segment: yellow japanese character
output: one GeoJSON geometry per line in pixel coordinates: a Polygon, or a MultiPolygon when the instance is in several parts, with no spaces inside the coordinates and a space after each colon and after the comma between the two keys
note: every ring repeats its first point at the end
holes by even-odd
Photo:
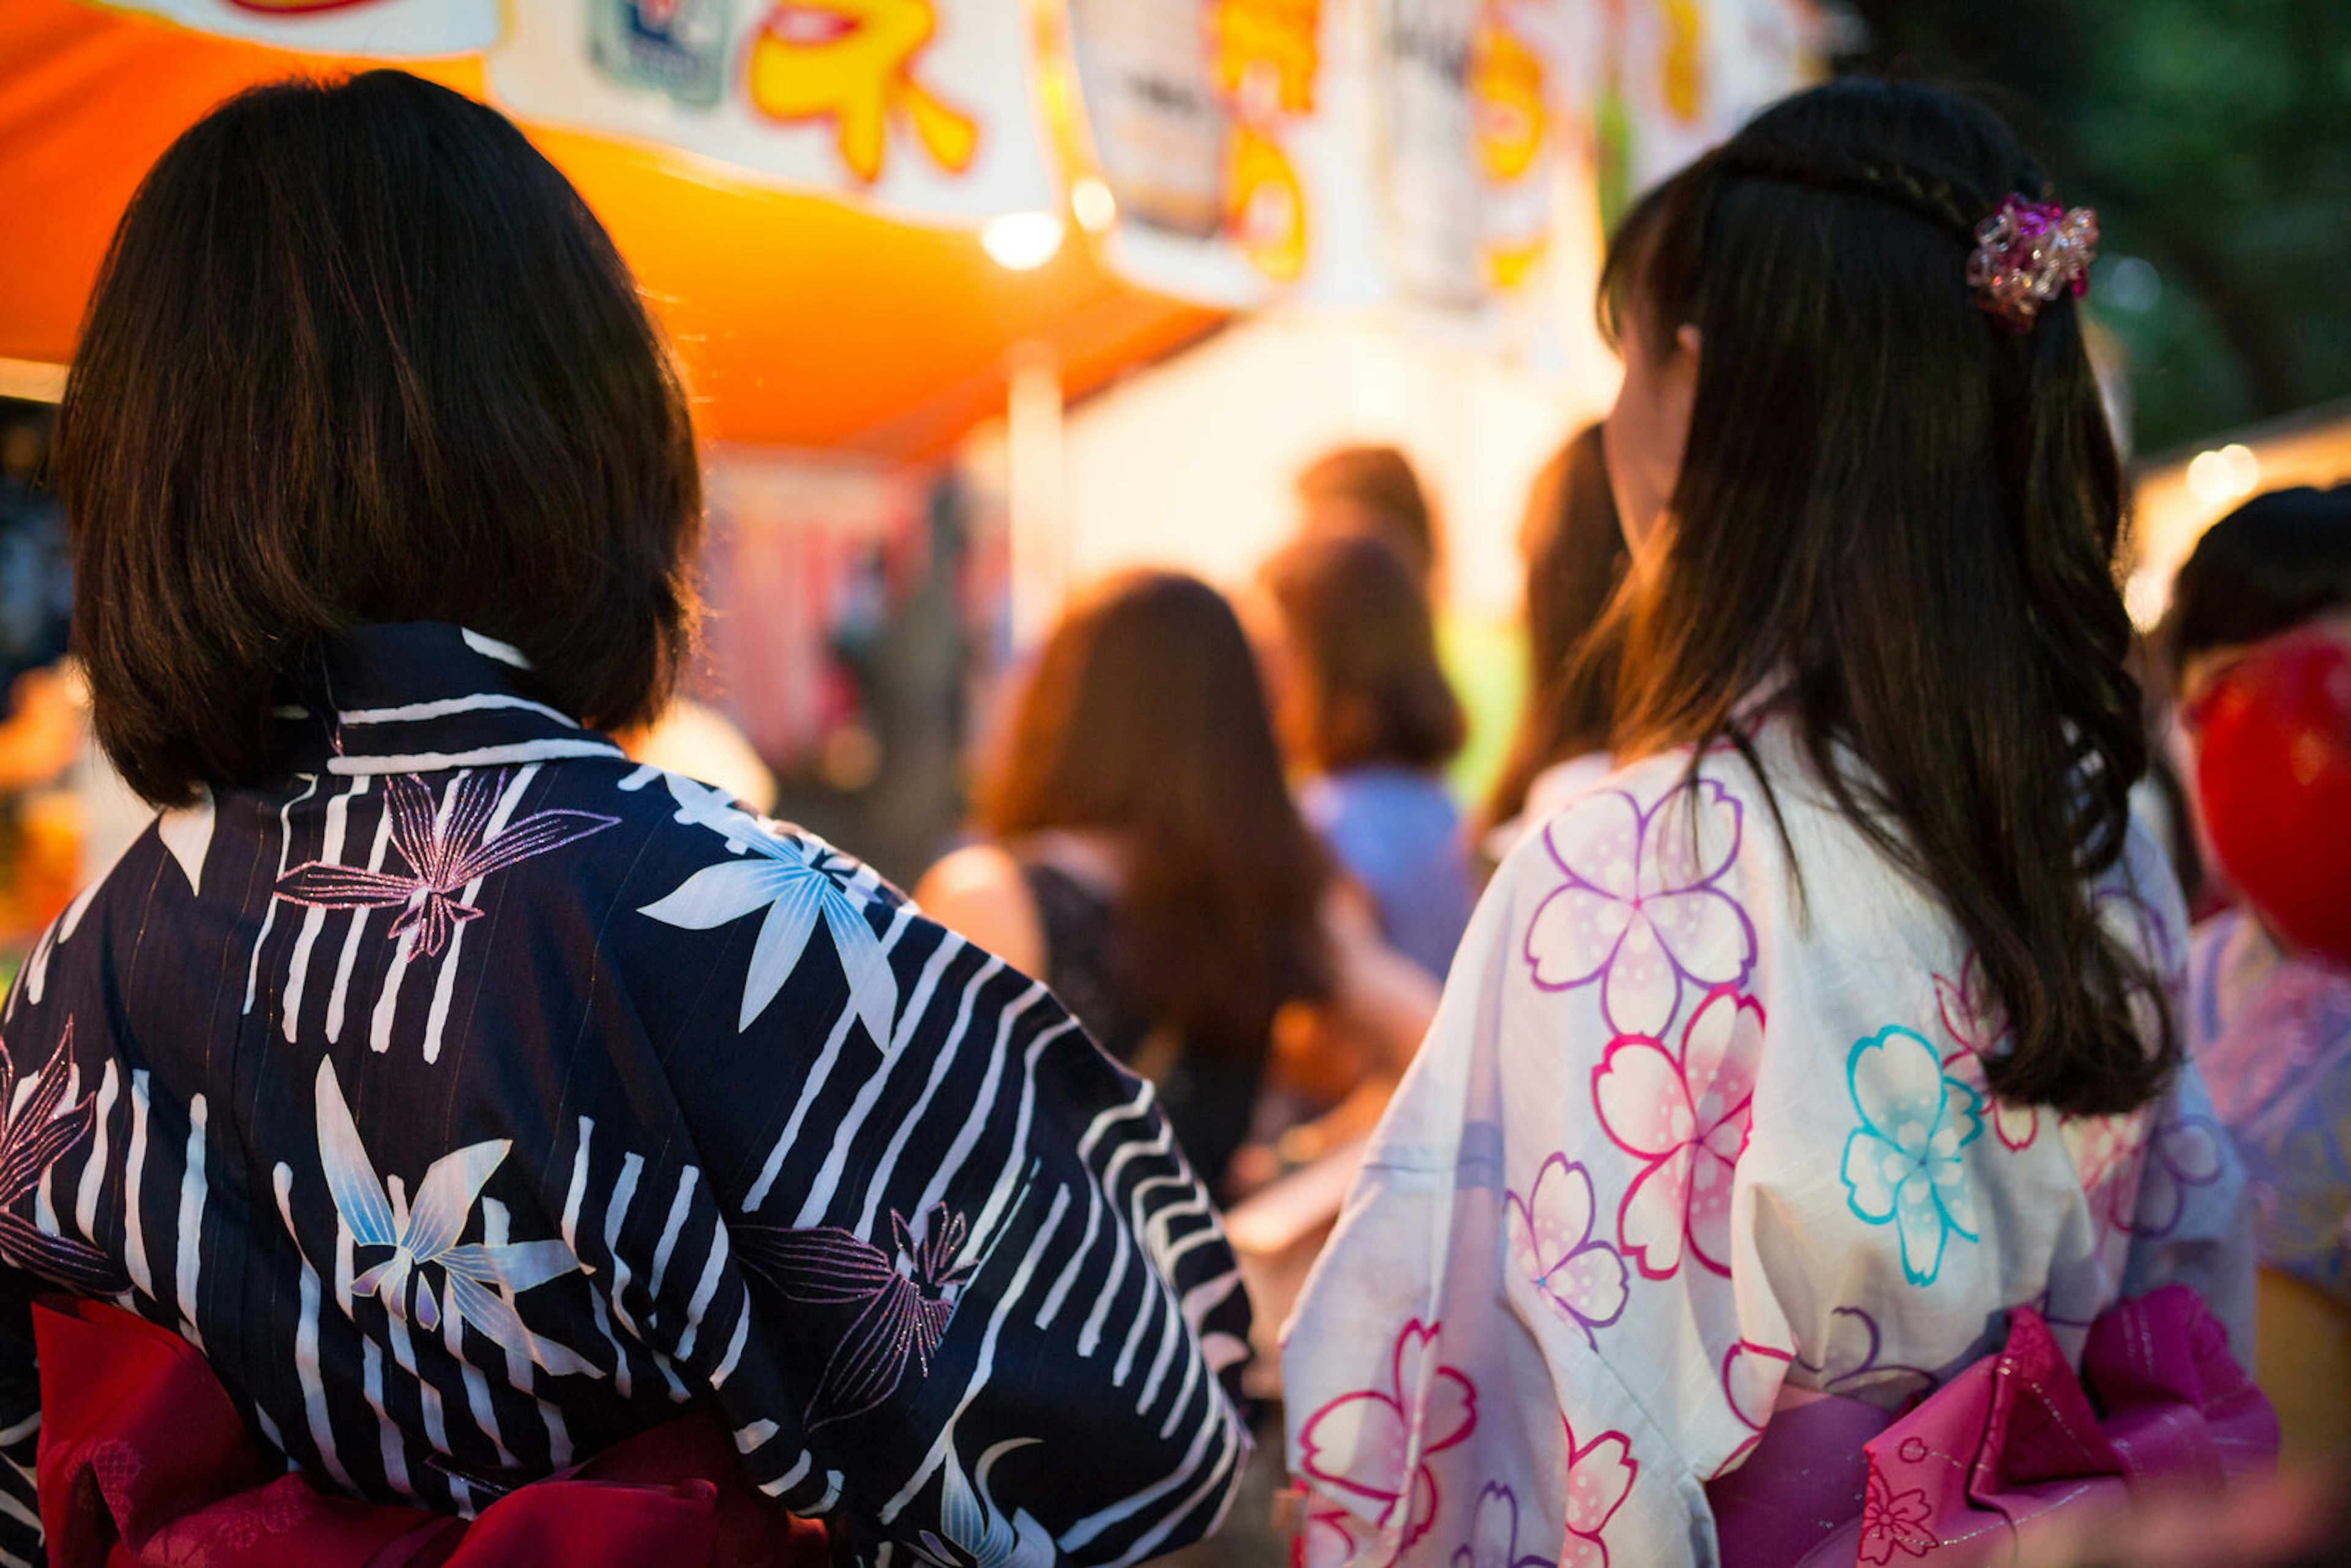
{"type": "Polygon", "coordinates": [[[1661,14],[1666,34],[1661,62],[1663,95],[1667,110],[1683,123],[1696,123],[1699,118],[1705,83],[1702,52],[1704,18],[1697,0],[1661,0],[1661,14]]]}
{"type": "Polygon", "coordinates": [[[1538,236],[1520,244],[1491,244],[1485,248],[1484,257],[1489,282],[1499,292],[1514,292],[1523,286],[1548,250],[1548,239],[1543,236],[1538,236]]]}
{"type": "Polygon", "coordinates": [[[1543,69],[1540,57],[1509,28],[1499,0],[1489,0],[1473,39],[1468,83],[1479,158],[1489,177],[1498,183],[1511,183],[1526,174],[1541,149],[1546,129],[1543,69]]]}
{"type": "Polygon", "coordinates": [[[1280,145],[1246,124],[1234,127],[1227,188],[1228,225],[1249,261],[1262,274],[1278,282],[1293,281],[1302,272],[1307,252],[1306,203],[1301,183],[1280,145]]]}
{"type": "Polygon", "coordinates": [[[1293,114],[1310,113],[1313,109],[1321,0],[1215,0],[1210,25],[1215,45],[1218,83],[1227,95],[1239,99],[1252,79],[1271,81],[1273,103],[1266,106],[1293,114]]]}
{"type": "Polygon", "coordinates": [[[785,120],[832,119],[840,155],[860,180],[871,183],[883,173],[888,125],[893,115],[905,119],[935,162],[953,173],[968,168],[977,152],[980,130],[973,119],[947,105],[914,80],[914,63],[936,31],[934,0],[788,0],[774,6],[754,40],[748,65],[748,89],[753,105],[769,117],[785,120]]]}

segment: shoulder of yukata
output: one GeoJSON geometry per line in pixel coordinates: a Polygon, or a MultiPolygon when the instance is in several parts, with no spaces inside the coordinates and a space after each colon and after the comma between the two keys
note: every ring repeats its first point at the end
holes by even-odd
{"type": "Polygon", "coordinates": [[[1609,1034],[1660,1038],[1696,999],[1719,987],[1748,988],[1758,955],[1757,927],[1749,907],[1755,894],[1770,887],[1777,848],[1771,811],[1752,769],[1733,751],[1696,758],[1683,747],[1628,766],[1575,798],[1515,852],[1509,864],[1519,899],[1514,940],[1521,974],[1540,991],[1593,995],[1609,1034]]]}
{"type": "Polygon", "coordinates": [[[2127,821],[2122,854],[2093,888],[2093,906],[2108,932],[2146,963],[2171,1013],[2173,1024],[2184,1047],[2192,1038],[2190,973],[2195,946],[2185,898],[2172,861],[2146,823],[2134,815],[2127,821]]]}
{"type": "MultiPolygon", "coordinates": [[[[1646,813],[1692,779],[1692,752],[1685,746],[1618,766],[1584,785],[1544,821],[1531,823],[1496,868],[1496,883],[1512,881],[1537,899],[1556,882],[1561,849],[1573,849],[1606,827],[1598,817],[1577,809],[1609,796],[1628,798],[1646,813]]],[[[1711,755],[1702,760],[1696,776],[1720,783],[1734,780],[1743,794],[1751,788],[1751,776],[1733,753],[1722,758],[1711,755]],[[1737,771],[1727,778],[1726,761],[1737,771]]]]}
{"type": "Polygon", "coordinates": [[[874,869],[799,823],[764,815],[726,790],[651,765],[622,761],[608,765],[620,804],[605,807],[653,830],[664,851],[697,860],[768,851],[768,846],[779,843],[819,854],[867,900],[893,908],[908,901],[905,893],[874,869]]]}
{"type": "Polygon", "coordinates": [[[668,842],[682,852],[652,874],[658,895],[639,906],[637,913],[677,930],[710,933],[758,915],[758,935],[743,980],[737,1029],[749,1030],[813,948],[819,930],[847,980],[858,1016],[875,1045],[891,1041],[901,996],[883,930],[893,929],[908,901],[876,873],[811,833],[756,815],[721,789],[644,766],[620,779],[621,792],[667,796],[675,830],[668,842]]]}

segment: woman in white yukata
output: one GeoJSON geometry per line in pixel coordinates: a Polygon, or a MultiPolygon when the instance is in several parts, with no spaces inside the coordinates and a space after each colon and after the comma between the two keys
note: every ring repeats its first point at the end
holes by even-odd
{"type": "Polygon", "coordinates": [[[1786,100],[1641,203],[1615,240],[1603,286],[1626,376],[1606,429],[1608,467],[1635,559],[1612,612],[1626,641],[1611,747],[1623,765],[1534,832],[1498,871],[1464,941],[1431,1035],[1392,1105],[1286,1337],[1285,1390],[1309,1563],[1493,1564],[1914,1561],[1986,1543],[2085,1486],[2050,1479],[2160,1469],[2112,1422],[2146,1392],[2103,1370],[2123,1331],[2167,1347],[2170,1404],[2194,1416],[2207,1470],[2244,1469],[2268,1415],[2222,1343],[2250,1291],[2238,1171],[2181,1051],[2173,1011],[2186,948],[2178,888],[2126,805],[2147,758],[2113,570],[2123,489],[2074,303],[2096,235],[2092,214],[2045,204],[2045,183],[1989,112],[1923,87],[1844,79],[1786,100]],[[1805,1475],[1734,1499],[1724,1478],[1786,1461],[1805,1475]],[[1761,1490],[1819,1520],[1729,1520],[1761,1490]],[[2172,1290],[2094,1330],[2119,1300],[2172,1290]],[[2019,1409],[2059,1416],[2022,1433],[2019,1409]]]}

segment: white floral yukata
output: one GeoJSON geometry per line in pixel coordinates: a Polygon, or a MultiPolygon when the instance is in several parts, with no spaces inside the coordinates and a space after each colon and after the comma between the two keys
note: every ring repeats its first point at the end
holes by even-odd
{"type": "MultiPolygon", "coordinates": [[[[1501,1568],[1712,1563],[1717,1546],[1704,1482],[1740,1462],[1777,1405],[1823,1390],[1896,1406],[1998,1343],[2011,1306],[2039,1308],[2076,1361],[2087,1324],[2119,1298],[2178,1281],[2201,1289],[2244,1353],[2251,1284],[2238,1168],[2191,1070],[2156,1104],[2126,1116],[2077,1119],[1988,1099],[1982,1058],[2001,1049],[2004,1024],[1952,922],[1838,815],[1802,766],[1782,720],[1756,736],[1802,872],[1801,893],[1753,770],[1735,751],[1665,754],[1619,770],[1573,800],[1502,864],[1475,915],[1428,1040],[1395,1096],[1286,1336],[1284,1370],[1293,1473],[1307,1489],[1306,1562],[1501,1568]]],[[[2101,913],[2168,978],[2182,971],[2185,930],[2176,883],[2150,841],[2134,831],[2126,860],[2100,886],[2101,913]]],[[[1865,1535],[1864,1556],[1900,1543],[1889,1529],[1865,1535]]]]}
{"type": "Polygon", "coordinates": [[[749,815],[718,790],[645,767],[533,697],[519,653],[450,625],[363,627],[280,716],[284,778],[164,814],[43,938],[7,1001],[0,1063],[0,1562],[39,1558],[30,1465],[41,1416],[25,1297],[57,1286],[119,1301],[197,1345],[256,1435],[331,1491],[464,1513],[702,1403],[725,1419],[749,1479],[798,1513],[826,1515],[865,1563],[998,1568],[1136,1562],[1206,1532],[1226,1507],[1249,1447],[1235,1404],[1249,1312],[1216,1216],[1145,1084],[1105,1059],[1043,987],[932,923],[870,871],[811,836],[749,815]]]}

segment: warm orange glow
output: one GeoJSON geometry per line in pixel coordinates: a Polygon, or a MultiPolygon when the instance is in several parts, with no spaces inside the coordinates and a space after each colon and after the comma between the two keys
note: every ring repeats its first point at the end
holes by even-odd
{"type": "MultiPolygon", "coordinates": [[[[1101,384],[1126,365],[1171,350],[1212,327],[1214,314],[1134,290],[1106,275],[1086,244],[1069,244],[1036,270],[1012,274],[987,259],[974,234],[914,228],[828,200],[754,187],[713,164],[580,134],[533,130],[533,140],[575,183],[614,235],[680,348],[705,436],[721,441],[839,448],[898,459],[935,455],[1003,406],[1010,348],[1033,340],[1055,350],[1072,396],[1101,384]]],[[[141,175],[173,137],[219,99],[247,85],[339,63],[190,33],[152,19],[105,13],[68,0],[0,0],[0,359],[65,361],[110,235],[141,175]]],[[[472,59],[413,63],[403,68],[480,97],[482,67],[472,59]]]]}
{"type": "Polygon", "coordinates": [[[1270,81],[1272,103],[1265,106],[1290,114],[1307,114],[1314,109],[1314,86],[1319,60],[1320,0],[1215,0],[1211,26],[1215,37],[1217,76],[1223,90],[1254,111],[1259,107],[1247,103],[1253,80],[1270,81]]]}

